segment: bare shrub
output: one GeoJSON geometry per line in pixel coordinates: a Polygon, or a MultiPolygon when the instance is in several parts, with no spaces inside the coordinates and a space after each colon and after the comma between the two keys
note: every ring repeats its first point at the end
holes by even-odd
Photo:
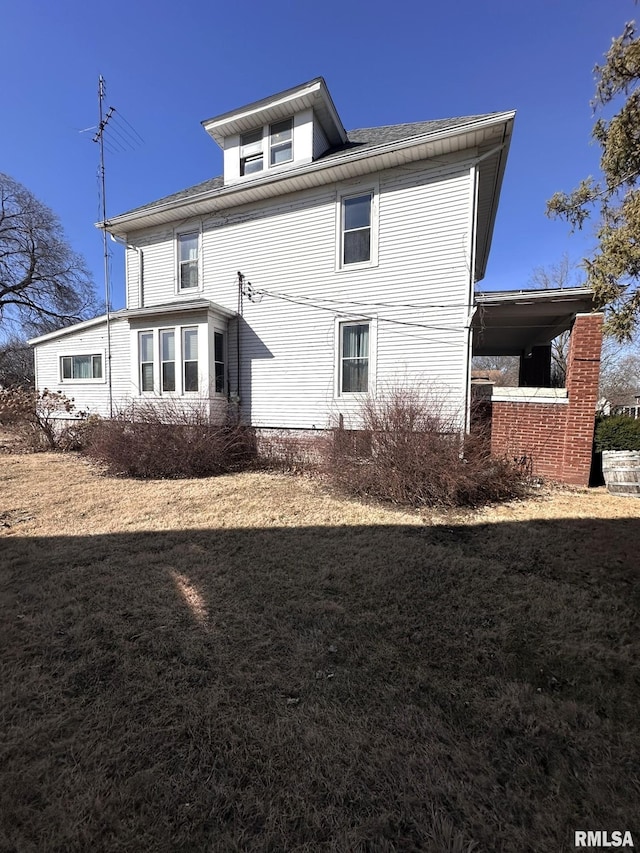
{"type": "Polygon", "coordinates": [[[462,436],[455,418],[434,400],[410,389],[397,389],[364,401],[360,411],[361,429],[357,431],[335,430],[328,456],[328,474],[333,483],[346,493],[411,506],[472,506],[513,497],[523,490],[521,473],[518,466],[507,460],[491,457],[489,443],[484,435],[462,436]]]}
{"type": "Polygon", "coordinates": [[[44,451],[74,449],[79,442],[80,426],[84,418],[84,413],[77,411],[73,399],[59,392],[53,392],[46,389],[40,392],[24,388],[15,387],[0,390],[0,424],[13,430],[23,445],[34,451],[44,451]]]}
{"type": "Polygon", "coordinates": [[[213,423],[204,405],[185,406],[170,403],[159,406],[149,403],[125,410],[112,419],[99,421],[93,428],[86,449],[87,455],[106,466],[110,473],[139,478],[172,478],[212,476],[248,468],[255,458],[255,436],[252,430],[229,419],[222,423],[213,423]]]}
{"type": "Polygon", "coordinates": [[[284,430],[259,434],[257,445],[258,458],[257,463],[260,468],[290,474],[312,474],[317,473],[323,456],[324,439],[315,434],[311,436],[304,436],[284,430]]]}

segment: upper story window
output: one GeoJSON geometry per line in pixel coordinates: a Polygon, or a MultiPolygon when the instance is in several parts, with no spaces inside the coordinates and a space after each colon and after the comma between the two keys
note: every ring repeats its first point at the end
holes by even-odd
{"type": "Polygon", "coordinates": [[[198,232],[178,234],[178,256],[179,278],[179,290],[181,291],[194,289],[198,288],[198,277],[199,261],[198,257],[199,243],[199,236],[198,232]]]}
{"type": "Polygon", "coordinates": [[[371,231],[373,194],[369,192],[359,195],[342,197],[342,265],[371,262],[371,231]]]}
{"type": "Polygon", "coordinates": [[[60,357],[60,375],[62,381],[68,381],[103,380],[103,358],[102,354],[88,354],[86,355],[73,355],[60,357]]]}
{"type": "Polygon", "coordinates": [[[241,135],[240,142],[240,175],[246,175],[261,171],[263,168],[263,128],[241,135]]]}
{"type": "Polygon", "coordinates": [[[293,117],[270,125],[266,128],[260,128],[240,136],[240,175],[244,176],[260,172],[264,169],[278,166],[293,160],[293,117]]]}
{"type": "Polygon", "coordinates": [[[270,148],[270,156],[269,161],[271,166],[275,166],[293,160],[293,119],[289,119],[270,126],[269,142],[270,148]]]}

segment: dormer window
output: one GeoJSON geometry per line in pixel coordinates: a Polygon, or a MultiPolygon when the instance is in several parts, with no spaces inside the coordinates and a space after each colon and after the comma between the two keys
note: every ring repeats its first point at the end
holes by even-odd
{"type": "Polygon", "coordinates": [[[270,125],[270,166],[276,166],[289,161],[293,160],[293,149],[292,142],[293,120],[289,119],[284,121],[270,125]]]}
{"type": "Polygon", "coordinates": [[[290,118],[259,129],[240,135],[240,175],[245,176],[259,172],[266,168],[273,168],[293,160],[293,119],[290,118]],[[265,154],[268,150],[268,160],[265,154]]]}
{"type": "Polygon", "coordinates": [[[246,175],[261,171],[263,168],[263,128],[240,135],[240,175],[246,175]]]}

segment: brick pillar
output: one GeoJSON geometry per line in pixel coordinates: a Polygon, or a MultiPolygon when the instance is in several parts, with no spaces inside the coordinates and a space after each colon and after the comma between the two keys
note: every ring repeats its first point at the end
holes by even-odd
{"type": "Polygon", "coordinates": [[[562,479],[569,484],[588,486],[590,472],[596,407],[598,396],[603,314],[581,314],[576,316],[570,339],[567,369],[566,385],[568,398],[568,408],[565,428],[562,479]]]}

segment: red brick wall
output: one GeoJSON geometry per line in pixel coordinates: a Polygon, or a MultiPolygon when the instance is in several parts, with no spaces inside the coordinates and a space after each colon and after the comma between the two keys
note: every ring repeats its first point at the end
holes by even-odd
{"type": "Polygon", "coordinates": [[[492,403],[491,453],[520,459],[527,458],[535,475],[576,485],[588,485],[591,463],[593,435],[598,388],[602,334],[602,314],[577,315],[572,332],[567,367],[567,388],[568,402],[542,403],[514,401],[492,403]]]}

